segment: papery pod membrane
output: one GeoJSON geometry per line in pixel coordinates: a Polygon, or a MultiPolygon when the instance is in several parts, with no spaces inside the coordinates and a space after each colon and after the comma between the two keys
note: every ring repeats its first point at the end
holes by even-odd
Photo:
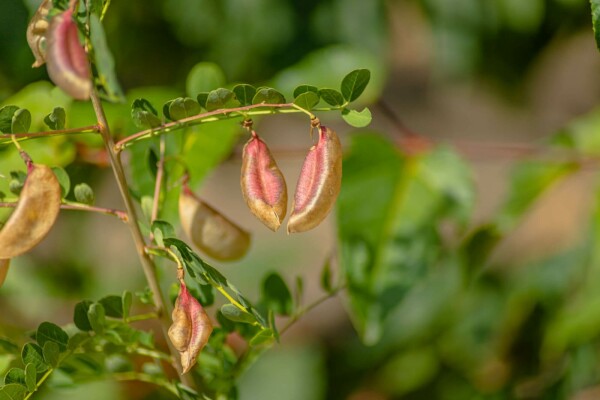
{"type": "Polygon", "coordinates": [[[214,259],[222,261],[229,261],[239,259],[247,253],[250,245],[250,237],[249,233],[224,216],[204,201],[195,196],[186,185],[180,193],[179,202],[179,215],[183,230],[196,247],[214,259]]]}
{"type": "Polygon", "coordinates": [[[46,18],[50,10],[53,6],[52,0],[44,0],[40,5],[31,20],[27,28],[26,35],[29,46],[35,58],[35,61],[31,67],[39,67],[45,63],[46,47],[46,37],[45,37],[49,24],[46,18]]]}
{"type": "Polygon", "coordinates": [[[6,278],[8,271],[10,263],[10,259],[0,259],[0,288],[1,288],[6,278]]]}
{"type": "Polygon", "coordinates": [[[259,137],[253,130],[252,136],[244,147],[240,182],[243,196],[251,212],[264,224],[271,230],[276,231],[285,217],[287,209],[287,188],[285,180],[266,144],[259,137]]]}
{"type": "Polygon", "coordinates": [[[16,207],[0,231],[0,259],[9,259],[21,255],[36,246],[45,237],[52,227],[60,211],[61,199],[61,187],[56,177],[51,169],[44,165],[29,163],[28,168],[28,173],[16,207]]]}
{"type": "Polygon", "coordinates": [[[78,29],[76,24],[72,17],[72,11],[68,10],[53,17],[50,23],[47,34],[47,51],[46,58],[48,74],[53,82],[64,91],[75,99],[84,100],[89,99],[92,88],[92,84],[90,70],[86,53],[78,37],[78,29]]]}
{"type": "Polygon", "coordinates": [[[199,302],[190,294],[182,279],[180,286],[180,291],[176,301],[172,314],[173,323],[168,331],[169,338],[180,354],[183,373],[188,372],[196,362],[198,355],[202,349],[207,343],[213,329],[210,319],[199,302]]]}
{"type": "Polygon", "coordinates": [[[312,229],[320,224],[328,214],[334,205],[341,188],[342,168],[342,149],[339,139],[334,131],[321,125],[319,131],[319,138],[317,144],[310,149],[303,164],[295,192],[293,210],[288,223],[287,229],[288,233],[302,232],[312,229]]]}

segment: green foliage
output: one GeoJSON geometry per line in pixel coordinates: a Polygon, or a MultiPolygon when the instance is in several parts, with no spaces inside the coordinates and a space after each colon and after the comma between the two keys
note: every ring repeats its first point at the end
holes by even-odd
{"type": "Polygon", "coordinates": [[[592,22],[596,43],[598,48],[600,49],[600,1],[596,0],[590,0],[592,13],[592,22]]]}
{"type": "Polygon", "coordinates": [[[52,130],[60,130],[65,128],[66,117],[66,113],[64,108],[60,107],[55,107],[52,112],[44,117],[44,123],[52,130]]]}

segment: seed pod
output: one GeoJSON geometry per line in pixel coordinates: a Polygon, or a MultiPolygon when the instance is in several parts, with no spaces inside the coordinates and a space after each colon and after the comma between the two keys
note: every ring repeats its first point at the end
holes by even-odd
{"type": "Polygon", "coordinates": [[[240,182],[243,196],[252,213],[271,230],[276,231],[285,217],[287,209],[287,189],[285,180],[266,144],[252,130],[252,137],[244,147],[240,182]]]}
{"type": "Polygon", "coordinates": [[[185,185],[179,196],[179,214],[182,227],[185,233],[198,248],[212,258],[223,261],[228,261],[241,258],[247,253],[250,243],[250,234],[224,216],[204,201],[195,196],[185,185]]]}
{"type": "Polygon", "coordinates": [[[6,278],[8,272],[10,261],[10,259],[0,259],[0,288],[1,288],[6,278]]]}
{"type": "Polygon", "coordinates": [[[90,97],[92,86],[89,64],[85,50],[79,41],[77,24],[72,20],[72,11],[68,10],[53,17],[50,23],[47,34],[47,51],[46,58],[48,74],[53,82],[64,91],[75,99],[85,100],[90,97]]]}
{"type": "Polygon", "coordinates": [[[311,148],[304,161],[296,188],[294,200],[293,211],[288,222],[287,233],[303,232],[318,226],[328,214],[332,208],[340,191],[342,174],[342,151],[340,142],[335,132],[328,128],[321,126],[319,130],[319,138],[317,144],[311,148]]]}
{"type": "Polygon", "coordinates": [[[27,252],[41,241],[51,229],[60,211],[61,199],[61,187],[56,177],[51,169],[44,165],[29,163],[28,168],[28,174],[17,205],[0,232],[0,259],[9,259],[27,252]]]}
{"type": "Polygon", "coordinates": [[[173,323],[168,331],[168,335],[171,341],[180,354],[183,369],[183,373],[188,372],[195,363],[199,353],[206,344],[212,332],[213,327],[210,319],[199,302],[190,294],[183,281],[181,281],[179,294],[172,313],[172,317],[173,323]]]}
{"type": "Polygon", "coordinates": [[[49,25],[46,18],[53,5],[51,0],[44,0],[38,8],[36,12],[33,16],[27,28],[26,36],[29,45],[35,58],[35,61],[31,67],[39,67],[45,63],[46,47],[45,49],[46,41],[45,35],[49,25]]]}

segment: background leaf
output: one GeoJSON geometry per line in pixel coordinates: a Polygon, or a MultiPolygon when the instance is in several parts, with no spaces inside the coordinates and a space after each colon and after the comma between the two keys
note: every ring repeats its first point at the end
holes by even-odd
{"type": "Polygon", "coordinates": [[[186,82],[186,92],[188,96],[193,98],[201,92],[209,92],[226,84],[226,79],[224,73],[220,67],[216,64],[208,62],[200,62],[193,67],[188,74],[186,82]]]}

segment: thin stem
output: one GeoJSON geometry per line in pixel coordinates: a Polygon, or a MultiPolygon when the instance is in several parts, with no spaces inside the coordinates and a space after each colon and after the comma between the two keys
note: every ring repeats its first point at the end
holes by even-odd
{"type": "Polygon", "coordinates": [[[158,316],[155,312],[151,312],[151,313],[140,314],[132,316],[130,316],[124,320],[126,323],[130,323],[135,322],[148,320],[152,319],[156,319],[159,317],[158,316]]]}
{"type": "MultiPolygon", "coordinates": [[[[85,211],[98,213],[106,215],[116,216],[124,222],[128,222],[128,215],[124,211],[120,210],[98,207],[77,203],[68,202],[61,204],[60,208],[66,210],[85,211]]],[[[0,208],[15,208],[19,202],[15,201],[13,202],[0,202],[0,208]]]]}
{"type": "Polygon", "coordinates": [[[171,383],[163,379],[158,379],[151,375],[139,372],[131,371],[132,372],[115,373],[111,375],[111,376],[118,381],[140,381],[157,385],[162,387],[177,396],[178,394],[176,387],[171,383]]]}
{"type": "Polygon", "coordinates": [[[28,400],[33,394],[37,392],[37,390],[48,378],[52,373],[54,370],[53,368],[49,368],[44,374],[36,383],[36,390],[27,394],[24,399],[24,400],[28,400]]]}
{"type": "MultiPolygon", "coordinates": [[[[110,132],[109,126],[99,97],[97,91],[93,90],[91,96],[92,104],[98,121],[98,125],[109,156],[110,162],[129,217],[129,225],[135,244],[136,249],[148,284],[153,294],[153,298],[155,306],[155,311],[160,321],[164,337],[168,337],[168,330],[171,323],[168,312],[167,306],[157,277],[155,264],[146,251],[146,245],[138,224],[138,217],[131,197],[129,191],[127,182],[121,161],[114,149],[114,142],[110,132]]],[[[179,353],[173,346],[171,342],[167,340],[170,352],[174,360],[178,359],[179,353]]],[[[181,376],[182,372],[181,366],[177,361],[173,361],[173,366],[181,376]]],[[[193,382],[186,376],[182,376],[182,380],[189,386],[193,382]]]]}
{"type": "MultiPolygon", "coordinates": [[[[312,116],[310,112],[292,103],[281,103],[277,104],[256,104],[234,108],[225,109],[221,109],[199,114],[179,120],[164,124],[159,127],[145,130],[138,132],[127,137],[116,143],[114,151],[119,152],[133,141],[139,140],[148,137],[157,136],[175,130],[208,122],[229,118],[242,118],[257,115],[261,115],[277,113],[297,113],[302,112],[312,116]],[[264,109],[262,110],[255,110],[260,108],[264,109]],[[263,110],[267,107],[269,110],[263,110]]],[[[326,111],[338,109],[337,107],[320,109],[315,111],[326,111]]]]}
{"type": "Polygon", "coordinates": [[[36,132],[32,133],[0,134],[0,139],[9,139],[13,136],[18,139],[24,139],[41,137],[45,137],[70,134],[95,133],[99,133],[100,130],[98,125],[92,125],[76,128],[57,130],[36,132]]]}
{"type": "Polygon", "coordinates": [[[329,292],[312,303],[298,310],[294,315],[290,317],[285,326],[279,331],[281,336],[289,329],[304,315],[323,303],[331,298],[335,297],[340,291],[344,290],[347,286],[343,284],[335,288],[334,288],[329,292]]]}
{"type": "Polygon", "coordinates": [[[164,170],[164,161],[166,148],[165,139],[163,135],[160,140],[159,156],[159,160],[157,164],[157,172],[155,185],[154,192],[153,204],[151,216],[151,221],[155,221],[158,217],[160,198],[160,194],[162,185],[164,170]]]}

